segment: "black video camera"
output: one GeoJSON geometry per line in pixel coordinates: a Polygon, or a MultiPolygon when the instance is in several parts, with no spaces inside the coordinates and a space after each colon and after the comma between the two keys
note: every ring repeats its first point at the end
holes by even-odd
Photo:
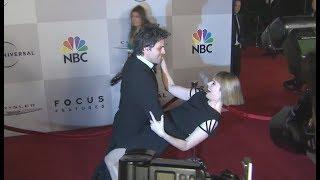
{"type": "Polygon", "coordinates": [[[222,171],[219,175],[212,175],[208,174],[202,165],[192,161],[188,160],[167,159],[161,158],[155,158],[155,152],[151,150],[138,149],[136,150],[127,151],[125,155],[119,160],[119,179],[122,180],[239,180],[238,176],[227,170],[222,171]]]}

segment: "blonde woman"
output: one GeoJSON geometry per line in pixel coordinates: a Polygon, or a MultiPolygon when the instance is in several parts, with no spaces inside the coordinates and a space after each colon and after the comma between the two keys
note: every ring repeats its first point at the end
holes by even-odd
{"type": "Polygon", "coordinates": [[[172,145],[183,151],[189,150],[200,143],[211,135],[221,119],[221,115],[222,105],[239,105],[244,103],[243,97],[239,80],[236,75],[226,72],[220,72],[214,75],[212,81],[207,84],[208,86],[206,91],[202,90],[192,90],[174,84],[172,79],[168,72],[164,59],[161,64],[161,67],[163,75],[163,81],[168,91],[173,95],[181,99],[186,100],[183,104],[167,112],[166,113],[167,118],[161,117],[160,121],[156,120],[151,111],[150,114],[151,118],[150,122],[150,126],[153,131],[172,145]]]}

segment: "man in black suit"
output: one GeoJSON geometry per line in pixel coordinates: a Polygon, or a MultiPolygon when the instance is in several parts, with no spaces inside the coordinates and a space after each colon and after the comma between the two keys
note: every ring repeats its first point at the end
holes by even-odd
{"type": "Polygon", "coordinates": [[[232,28],[232,46],[231,59],[230,72],[237,76],[238,78],[240,75],[241,55],[241,51],[243,31],[241,28],[242,28],[241,23],[241,19],[239,15],[239,12],[241,8],[241,1],[239,0],[235,0],[234,3],[234,12],[232,22],[233,23],[232,28]]]}
{"type": "MultiPolygon", "coordinates": [[[[171,34],[155,25],[149,25],[151,26],[146,26],[139,31],[135,38],[133,54],[126,62],[122,71],[121,94],[119,108],[114,118],[112,136],[107,153],[116,148],[127,148],[127,150],[138,148],[142,148],[154,150],[158,152],[163,150],[156,149],[163,146],[152,143],[152,138],[157,139],[166,144],[166,141],[161,138],[151,131],[150,126],[150,116],[149,111],[152,111],[158,120],[163,113],[162,108],[158,99],[158,86],[154,70],[154,67],[162,61],[162,57],[165,53],[164,44],[165,46],[165,39],[171,34]],[[140,140],[145,138],[145,142],[140,140]]],[[[96,171],[93,179],[111,179],[105,164],[104,161],[96,171]]]]}

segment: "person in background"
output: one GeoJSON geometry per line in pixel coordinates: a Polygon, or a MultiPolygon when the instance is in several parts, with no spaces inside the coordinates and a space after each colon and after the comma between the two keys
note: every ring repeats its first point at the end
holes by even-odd
{"type": "Polygon", "coordinates": [[[232,28],[232,50],[231,57],[230,72],[237,76],[238,77],[240,76],[241,66],[241,50],[243,42],[243,26],[241,26],[242,22],[241,17],[239,14],[239,12],[241,8],[241,1],[239,0],[235,0],[234,3],[234,11],[232,23],[233,23],[232,28]]]}
{"type": "Polygon", "coordinates": [[[133,50],[133,44],[135,36],[140,29],[142,27],[146,25],[150,24],[150,22],[147,17],[146,14],[145,9],[141,6],[139,5],[135,7],[131,10],[130,16],[131,20],[131,26],[129,34],[128,49],[133,50]]]}
{"type": "MultiPolygon", "coordinates": [[[[143,27],[150,24],[150,22],[147,18],[145,10],[142,6],[138,5],[131,10],[130,14],[131,26],[129,34],[128,42],[127,46],[128,50],[128,57],[130,57],[132,53],[133,49],[133,45],[134,39],[138,31],[143,27]]],[[[110,84],[112,86],[118,83],[122,78],[122,70],[119,72],[111,79],[110,84]]]]}
{"type": "Polygon", "coordinates": [[[312,13],[311,16],[316,17],[316,0],[312,0],[312,4],[311,5],[312,9],[312,13]]]}

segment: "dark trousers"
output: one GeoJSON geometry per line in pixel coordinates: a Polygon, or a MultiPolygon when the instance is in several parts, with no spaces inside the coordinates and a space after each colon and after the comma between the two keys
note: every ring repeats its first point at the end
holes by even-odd
{"type": "Polygon", "coordinates": [[[241,58],[241,49],[240,45],[233,45],[231,56],[231,60],[230,71],[232,73],[238,77],[240,76],[241,60],[240,62],[241,58]]]}
{"type": "Polygon", "coordinates": [[[92,180],[111,180],[111,177],[108,170],[106,165],[104,161],[102,161],[98,167],[97,166],[93,175],[92,180]]]}
{"type": "MultiPolygon", "coordinates": [[[[96,168],[92,177],[92,180],[112,180],[111,177],[111,176],[103,159],[101,162],[96,168]]],[[[112,136],[110,141],[109,146],[107,150],[105,155],[106,155],[116,147],[116,142],[115,144],[114,136],[112,136]]]]}

